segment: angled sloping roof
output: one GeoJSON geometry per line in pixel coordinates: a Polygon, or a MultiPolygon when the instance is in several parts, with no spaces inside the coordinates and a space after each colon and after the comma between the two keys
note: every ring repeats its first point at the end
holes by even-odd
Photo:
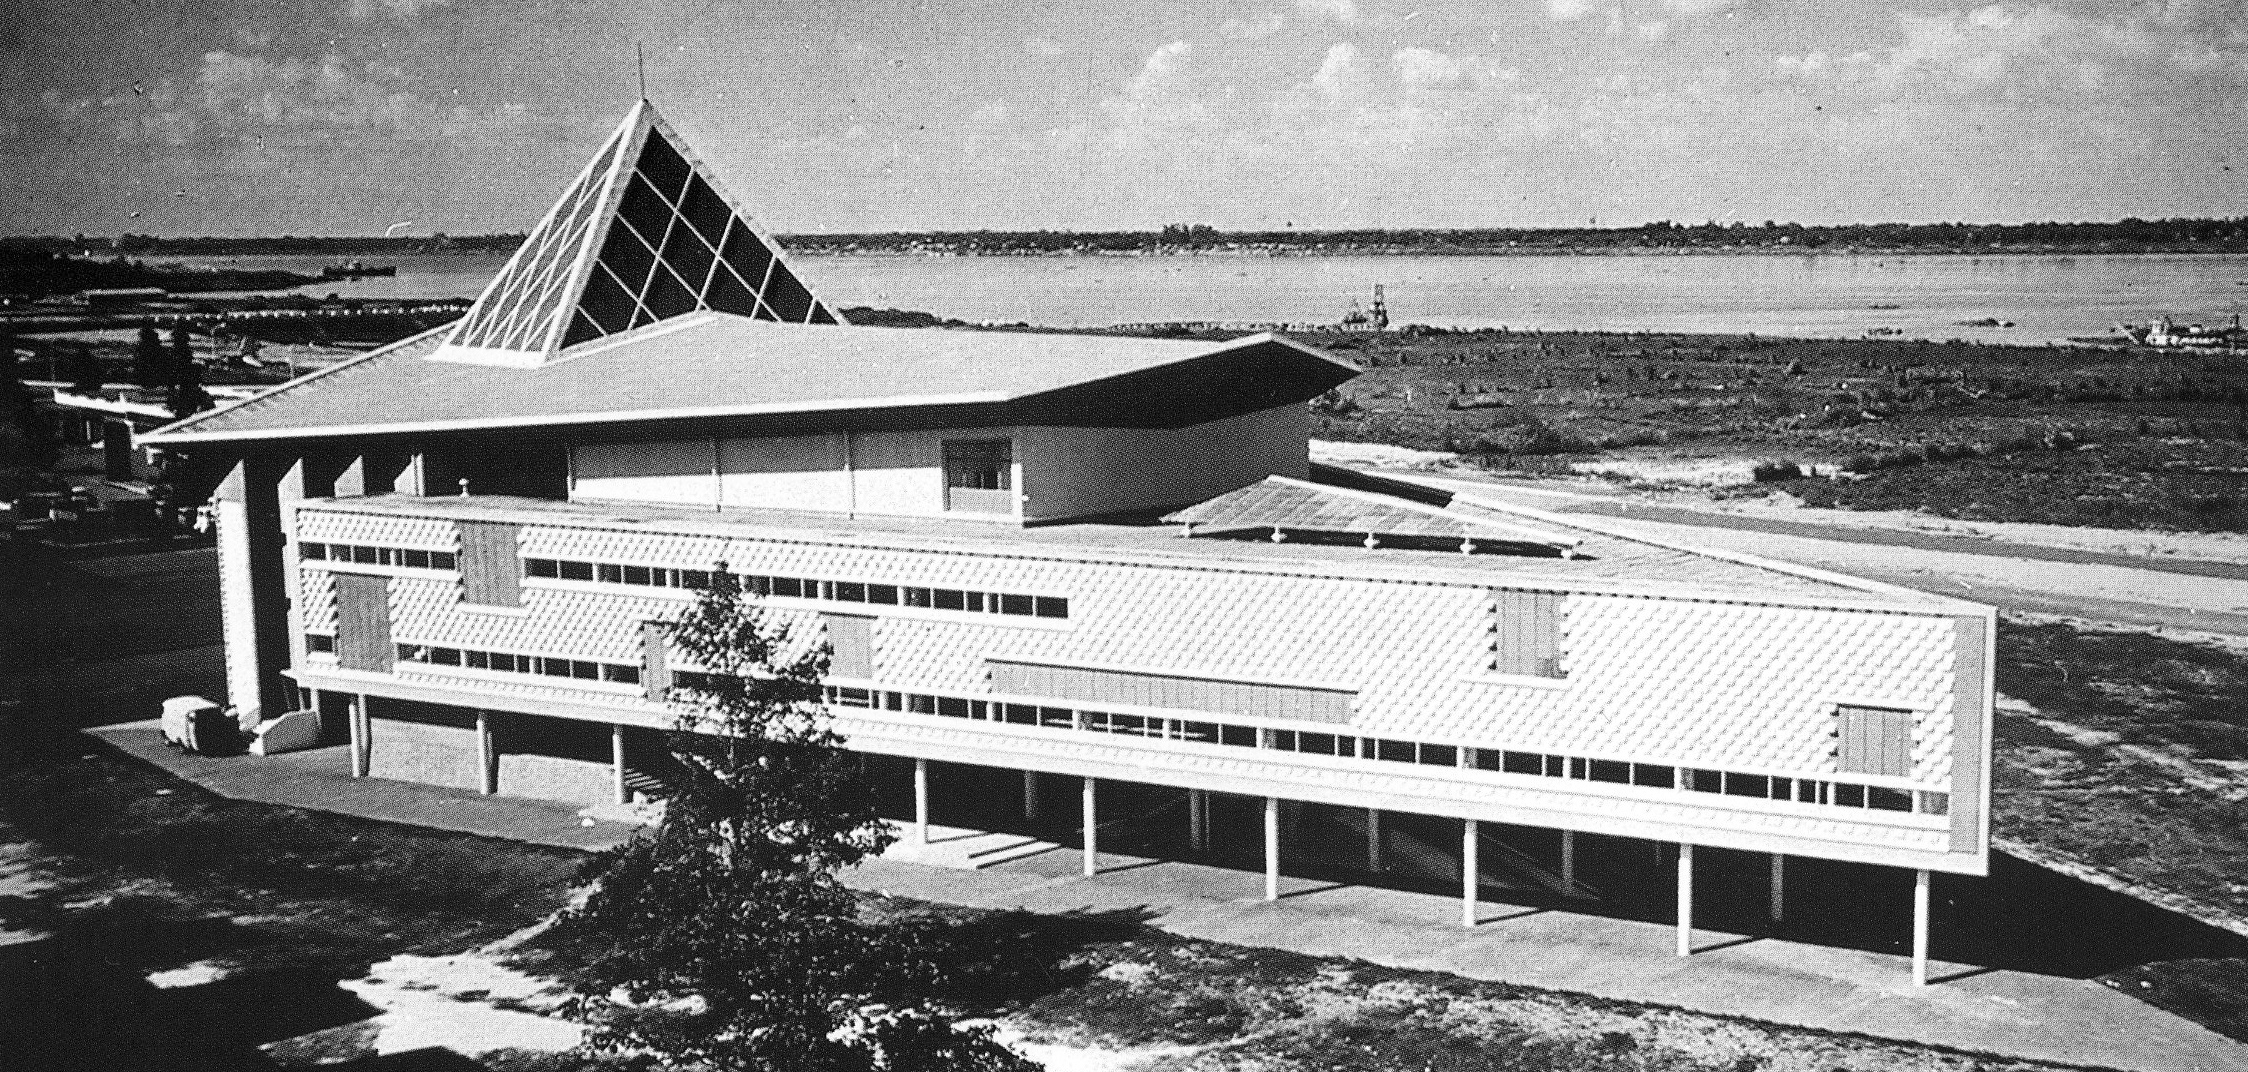
{"type": "Polygon", "coordinates": [[[635,106],[432,355],[432,359],[519,365],[544,363],[562,350],[699,310],[715,310],[784,323],[840,323],[840,317],[805,286],[719,180],[646,100],[635,106]]]}
{"type": "Polygon", "coordinates": [[[1207,534],[1252,529],[1382,537],[1415,537],[1531,544],[1560,549],[1572,548],[1583,541],[1577,536],[1558,531],[1540,529],[1483,516],[1466,516],[1403,499],[1276,476],[1164,516],[1163,521],[1186,524],[1207,534]]]}
{"type": "Polygon", "coordinates": [[[1008,412],[979,414],[995,422],[1176,426],[1308,399],[1356,374],[1355,366],[1270,334],[1220,343],[1048,334],[852,327],[809,291],[653,107],[643,100],[595,155],[464,317],[454,324],[150,433],[146,442],[176,444],[349,435],[380,435],[1023,403],[1008,412]]]}
{"type": "Polygon", "coordinates": [[[1024,403],[1021,424],[1050,420],[1148,426],[1211,419],[1194,408],[1226,402],[1236,413],[1309,398],[1357,374],[1355,366],[1269,333],[1220,343],[1064,334],[784,324],[707,311],[569,352],[540,366],[501,366],[429,360],[437,336],[421,336],[148,434],[142,441],[163,444],[455,431],[769,415],[856,412],[913,407],[1024,403]]]}

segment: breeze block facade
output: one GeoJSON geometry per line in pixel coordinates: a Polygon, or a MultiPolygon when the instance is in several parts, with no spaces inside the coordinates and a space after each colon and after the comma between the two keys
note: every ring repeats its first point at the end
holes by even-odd
{"type": "Polygon", "coordinates": [[[1676,844],[1684,935],[1694,844],[1771,854],[1775,913],[1782,857],[1803,856],[1914,869],[1924,952],[1927,872],[1986,872],[1994,614],[1989,608],[1799,567],[1692,549],[1533,509],[1503,489],[1460,493],[1310,463],[1306,402],[1357,374],[1349,363],[1273,334],[1215,343],[1077,334],[857,327],[810,291],[703,164],[643,101],[462,320],[146,436],[215,474],[229,698],[251,727],[317,723],[327,740],[349,740],[355,773],[593,804],[659,795],[669,691],[695,672],[665,630],[715,570],[731,571],[797,645],[830,648],[829,706],[853,750],[929,763],[1083,779],[1086,871],[1093,871],[1093,784],[1106,778],[1188,792],[1202,837],[1209,793],[1265,799],[1269,896],[1276,890],[1279,800],[1364,809],[1375,845],[1384,811],[1463,820],[1467,898],[1475,899],[1477,822],[1676,844]]]}
{"type": "MultiPolygon", "coordinates": [[[[834,646],[831,700],[853,748],[894,755],[1636,837],[1971,873],[1984,868],[1989,613],[1721,559],[1702,562],[1683,581],[1616,577],[1637,547],[1607,536],[1568,561],[1181,538],[1170,531],[1099,525],[987,531],[971,525],[863,521],[840,533],[804,512],[682,512],[479,496],[307,500],[292,510],[300,650],[289,672],[306,689],[408,702],[407,724],[441,707],[656,729],[672,723],[662,690],[688,663],[647,627],[678,615],[697,575],[725,562],[802,643],[834,646]],[[481,540],[499,551],[481,562],[466,548],[481,540]]],[[[370,745],[376,770],[465,786],[474,742],[458,718],[452,755],[431,754],[443,723],[401,731],[385,719],[370,745]]],[[[611,757],[588,746],[588,772],[566,799],[601,799],[611,757]]],[[[550,796],[501,770],[498,791],[550,796]]]]}

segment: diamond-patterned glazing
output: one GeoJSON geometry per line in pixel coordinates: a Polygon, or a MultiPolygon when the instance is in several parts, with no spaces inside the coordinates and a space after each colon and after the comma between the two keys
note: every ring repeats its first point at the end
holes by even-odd
{"type": "Polygon", "coordinates": [[[781,262],[773,246],[719,190],[705,168],[690,158],[666,124],[645,104],[607,141],[449,335],[451,346],[539,354],[704,309],[794,323],[840,322],[781,262]]]}

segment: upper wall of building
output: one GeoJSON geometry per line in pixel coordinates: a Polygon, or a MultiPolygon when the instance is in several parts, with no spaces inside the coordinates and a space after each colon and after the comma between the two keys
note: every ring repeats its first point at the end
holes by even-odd
{"type": "Polygon", "coordinates": [[[652,503],[712,509],[778,509],[866,516],[951,517],[1030,523],[1179,506],[1275,475],[1303,477],[1307,470],[1308,411],[1298,403],[1180,428],[1093,428],[1032,425],[589,444],[571,448],[571,499],[652,503]]]}
{"type": "Polygon", "coordinates": [[[309,502],[295,509],[297,677],[309,686],[434,703],[658,726],[670,719],[660,689],[688,661],[648,629],[684,609],[697,573],[723,561],[801,644],[832,644],[831,696],[852,746],[874,752],[1979,874],[1985,862],[1990,701],[1990,616],[1980,608],[1875,590],[1690,592],[1600,575],[1601,562],[1554,562],[1550,578],[1520,571],[1503,558],[1403,551],[1262,560],[1257,544],[1221,546],[1155,534],[1128,547],[1034,539],[995,530],[989,539],[890,540],[743,520],[630,517],[598,508],[440,498],[309,502]]]}

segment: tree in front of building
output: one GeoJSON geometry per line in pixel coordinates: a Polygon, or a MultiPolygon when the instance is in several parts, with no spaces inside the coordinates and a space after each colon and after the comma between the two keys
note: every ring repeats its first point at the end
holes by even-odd
{"type": "Polygon", "coordinates": [[[200,367],[190,355],[176,362],[171,371],[171,381],[167,384],[166,407],[175,418],[183,418],[211,407],[212,399],[202,384],[200,367]]]}
{"type": "Polygon", "coordinates": [[[914,936],[860,916],[857,898],[836,876],[893,840],[820,702],[829,653],[768,622],[722,565],[690,608],[669,624],[670,641],[696,670],[681,674],[670,695],[679,725],[669,739],[675,766],[665,814],[659,826],[596,862],[600,882],[581,907],[566,915],[558,932],[591,949],[577,987],[596,1048],[682,1066],[803,1072],[1009,1072],[1037,1067],[991,1039],[988,1030],[959,1029],[923,998],[940,974],[914,936]]]}
{"type": "Polygon", "coordinates": [[[51,420],[37,407],[34,392],[24,383],[13,332],[0,325],[0,413],[5,413],[6,425],[0,425],[0,469],[49,469],[58,461],[60,444],[51,420]]]}
{"type": "Polygon", "coordinates": [[[152,388],[166,386],[170,378],[168,371],[170,359],[154,326],[143,323],[139,330],[133,353],[133,382],[143,387],[152,388]]]}
{"type": "Polygon", "coordinates": [[[82,344],[69,345],[63,369],[70,382],[70,390],[81,395],[96,395],[104,388],[104,372],[99,360],[91,348],[82,344]]]}
{"type": "Polygon", "coordinates": [[[0,325],[0,405],[11,405],[19,396],[27,394],[29,389],[22,381],[23,367],[19,358],[13,333],[6,325],[0,325]]]}

